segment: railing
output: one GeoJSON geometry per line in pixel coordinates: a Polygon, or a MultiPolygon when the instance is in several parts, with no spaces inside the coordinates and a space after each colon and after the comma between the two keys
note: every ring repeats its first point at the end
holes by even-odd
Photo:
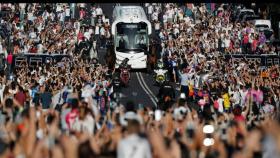
{"type": "Polygon", "coordinates": [[[232,59],[236,61],[246,60],[249,61],[255,61],[260,62],[262,66],[266,66],[279,65],[280,61],[280,55],[264,54],[259,55],[243,54],[231,54],[233,55],[228,54],[223,56],[228,60],[228,59],[232,59]]]}
{"type": "Polygon", "coordinates": [[[64,60],[70,60],[73,58],[69,55],[53,54],[54,55],[38,54],[32,54],[28,53],[26,54],[21,54],[13,55],[13,62],[12,67],[19,67],[22,63],[26,63],[27,64],[31,67],[35,67],[41,65],[47,64],[48,63],[55,64],[64,60]]]}

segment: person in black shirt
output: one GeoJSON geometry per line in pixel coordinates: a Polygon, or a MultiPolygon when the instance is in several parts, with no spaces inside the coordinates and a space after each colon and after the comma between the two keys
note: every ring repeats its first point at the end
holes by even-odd
{"type": "Polygon", "coordinates": [[[175,90],[171,84],[170,85],[169,81],[165,81],[162,85],[159,90],[158,96],[159,100],[159,105],[162,110],[164,110],[168,109],[169,106],[171,106],[175,97],[175,90]]]}
{"type": "Polygon", "coordinates": [[[122,35],[119,41],[119,48],[121,49],[125,49],[125,41],[123,37],[122,35]]]}

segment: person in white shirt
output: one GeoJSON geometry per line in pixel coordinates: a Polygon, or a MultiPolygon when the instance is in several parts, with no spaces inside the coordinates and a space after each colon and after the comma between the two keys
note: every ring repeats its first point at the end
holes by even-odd
{"type": "Polygon", "coordinates": [[[37,53],[40,54],[42,54],[44,50],[44,46],[42,44],[43,43],[38,44],[37,49],[38,47],[38,49],[37,53]]]}
{"type": "Polygon", "coordinates": [[[167,18],[168,20],[167,14],[166,12],[163,16],[163,23],[167,23],[167,18]]]}
{"type": "Polygon", "coordinates": [[[99,35],[100,31],[100,28],[98,24],[96,24],[95,29],[95,35],[99,35]]]}
{"type": "Polygon", "coordinates": [[[180,86],[181,84],[181,88],[180,92],[185,94],[185,96],[189,96],[189,84],[190,84],[189,82],[193,75],[194,75],[194,71],[193,69],[189,71],[188,70],[186,66],[184,69],[183,67],[183,72],[182,74],[179,70],[179,73],[181,81],[180,86]]]}
{"type": "Polygon", "coordinates": [[[0,98],[3,105],[4,101],[4,97],[3,94],[5,87],[5,83],[3,86],[2,83],[0,83],[0,98]]]}
{"type": "Polygon", "coordinates": [[[223,104],[224,100],[221,95],[220,97],[219,95],[218,102],[218,106],[219,104],[218,111],[221,113],[225,112],[224,111],[223,104]]]}
{"type": "Polygon", "coordinates": [[[150,5],[148,7],[148,15],[149,21],[151,18],[151,16],[153,12],[153,7],[154,6],[150,5]]]}
{"type": "Polygon", "coordinates": [[[1,54],[5,53],[3,51],[3,47],[1,42],[3,41],[0,41],[0,54],[1,54]]]}
{"type": "Polygon", "coordinates": [[[85,3],[81,3],[80,6],[81,8],[85,8],[86,3],[85,5],[85,3]]]}
{"type": "Polygon", "coordinates": [[[151,149],[150,150],[150,145],[147,139],[143,138],[141,138],[138,134],[140,131],[141,124],[140,126],[141,121],[139,119],[140,116],[136,114],[133,112],[127,112],[124,119],[127,120],[127,127],[126,127],[128,135],[124,138],[118,143],[117,152],[117,158],[152,158],[151,149]]]}
{"type": "Polygon", "coordinates": [[[160,30],[160,23],[157,19],[154,24],[155,30],[157,32],[161,31],[160,30]]]}
{"type": "Polygon", "coordinates": [[[81,24],[79,23],[81,22],[77,21],[74,23],[74,27],[76,31],[76,34],[78,34],[80,29],[81,24]]]}
{"type": "Polygon", "coordinates": [[[29,11],[27,14],[27,18],[29,22],[33,22],[33,12],[29,11]]]}
{"type": "Polygon", "coordinates": [[[224,40],[225,46],[225,48],[229,48],[230,46],[230,41],[231,43],[229,36],[227,35],[224,40]]]}
{"type": "Polygon", "coordinates": [[[67,23],[70,19],[71,15],[71,11],[68,5],[65,10],[65,21],[67,21],[67,23]]]}
{"type": "Polygon", "coordinates": [[[44,20],[48,20],[47,19],[49,16],[49,14],[47,10],[45,10],[42,16],[44,20]]]}
{"type": "Polygon", "coordinates": [[[31,33],[30,31],[29,37],[32,39],[35,39],[37,36],[35,32],[34,33],[34,29],[31,33]]]}
{"type": "Polygon", "coordinates": [[[231,101],[233,105],[239,104],[241,99],[240,92],[236,89],[238,88],[234,88],[234,91],[230,91],[232,92],[228,94],[232,95],[231,96],[231,101]]]}
{"type": "Polygon", "coordinates": [[[158,19],[158,12],[156,11],[154,11],[152,15],[152,21],[157,21],[158,19]]]}
{"type": "Polygon", "coordinates": [[[65,13],[66,12],[62,11],[59,13],[59,17],[58,15],[60,23],[63,25],[65,20],[65,13]]]}
{"type": "Polygon", "coordinates": [[[90,35],[89,29],[86,29],[85,33],[84,31],[84,35],[89,41],[90,39],[91,33],[90,35]]]}
{"type": "Polygon", "coordinates": [[[241,98],[241,103],[239,104],[243,107],[245,104],[246,98],[248,91],[245,87],[245,85],[243,88],[239,89],[240,94],[241,98]]]}
{"type": "Polygon", "coordinates": [[[95,6],[94,8],[93,6],[92,11],[91,22],[91,26],[95,26],[96,20],[97,20],[96,17],[97,19],[97,14],[95,6]]]}
{"type": "Polygon", "coordinates": [[[77,132],[85,132],[91,135],[95,134],[94,133],[95,121],[93,117],[93,116],[88,108],[85,107],[87,106],[83,103],[84,104],[80,107],[79,108],[79,117],[78,117],[74,120],[73,125],[71,130],[73,130],[77,132]]]}
{"type": "Polygon", "coordinates": [[[102,7],[101,9],[99,5],[96,9],[96,14],[98,19],[100,15],[101,17],[103,13],[102,7]]]}

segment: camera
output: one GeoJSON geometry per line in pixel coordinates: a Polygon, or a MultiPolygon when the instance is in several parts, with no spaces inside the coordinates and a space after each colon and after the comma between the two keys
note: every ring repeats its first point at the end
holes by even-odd
{"type": "Polygon", "coordinates": [[[156,121],[160,121],[162,116],[162,112],[160,110],[156,110],[155,113],[155,119],[156,121]]]}

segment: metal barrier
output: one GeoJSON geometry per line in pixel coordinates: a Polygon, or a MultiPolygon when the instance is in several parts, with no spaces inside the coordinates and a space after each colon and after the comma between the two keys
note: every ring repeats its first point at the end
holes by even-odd
{"type": "Polygon", "coordinates": [[[224,55],[224,56],[226,60],[233,59],[235,61],[247,60],[248,61],[255,61],[260,62],[262,66],[266,66],[279,65],[280,61],[280,55],[276,55],[266,54],[259,55],[243,54],[231,54],[233,55],[228,54],[226,55],[224,55]]]}
{"type": "Polygon", "coordinates": [[[13,57],[13,61],[12,68],[19,67],[20,67],[22,63],[28,64],[29,67],[34,67],[42,65],[49,63],[53,64],[57,64],[56,63],[66,59],[67,60],[71,59],[73,58],[69,55],[53,54],[54,55],[38,54],[33,54],[27,53],[29,54],[25,54],[15,55],[13,57]]]}

